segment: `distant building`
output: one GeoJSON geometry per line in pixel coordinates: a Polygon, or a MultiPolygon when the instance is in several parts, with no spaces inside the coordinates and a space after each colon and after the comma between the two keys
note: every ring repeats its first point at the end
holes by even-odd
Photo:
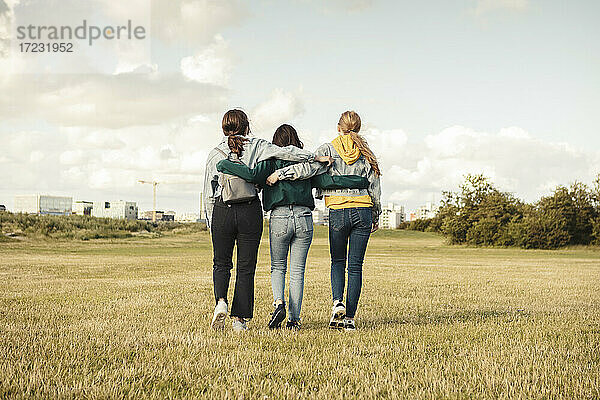
{"type": "Polygon", "coordinates": [[[175,215],[175,221],[180,222],[199,222],[201,216],[197,213],[180,213],[175,215]]]}
{"type": "Polygon", "coordinates": [[[0,205],[0,211],[6,211],[6,209],[5,205],[0,205]]]}
{"type": "MultiPolygon", "coordinates": [[[[176,212],[172,211],[166,211],[168,212],[156,210],[156,221],[175,221],[176,212]]],[[[149,211],[145,211],[141,213],[139,219],[144,220],[150,220],[150,222],[153,218],[153,212],[154,211],[150,210],[149,211]]]]}
{"type": "MultiPolygon", "coordinates": [[[[150,220],[150,222],[153,218],[153,211],[151,210],[147,211],[143,211],[139,216],[139,219],[144,220],[150,220]]],[[[162,220],[163,211],[156,211],[156,219],[157,221],[162,220]]]]}
{"type": "MultiPolygon", "coordinates": [[[[151,210],[142,212],[138,219],[144,220],[147,220],[152,221],[154,212],[151,210]]],[[[156,211],[156,221],[158,221],[162,220],[163,214],[165,212],[161,211],[156,211]]]]}
{"type": "Polygon", "coordinates": [[[313,219],[313,223],[316,225],[328,225],[329,219],[329,214],[327,209],[323,209],[318,207],[312,211],[313,219]]]}
{"type": "Polygon", "coordinates": [[[176,215],[175,211],[166,211],[168,212],[164,212],[162,217],[162,221],[175,221],[175,215],[176,215]]]}
{"type": "Polygon", "coordinates": [[[72,213],[78,215],[92,216],[93,203],[92,202],[84,201],[74,201],[72,207],[72,213]]]}
{"type": "Polygon", "coordinates": [[[70,215],[72,212],[72,197],[66,197],[42,195],[16,195],[14,201],[14,213],[24,213],[46,215],[70,215]]]}
{"type": "Polygon", "coordinates": [[[416,211],[416,219],[427,219],[435,217],[437,213],[437,210],[432,203],[433,202],[427,202],[424,206],[418,207],[416,211]]]}
{"type": "Polygon", "coordinates": [[[97,202],[93,202],[92,216],[102,218],[124,219],[133,220],[137,219],[138,215],[138,208],[136,203],[119,200],[111,202],[107,201],[97,202]]]}
{"type": "Polygon", "coordinates": [[[379,227],[383,229],[397,229],[404,220],[405,214],[403,206],[398,206],[390,202],[387,206],[382,206],[382,212],[379,219],[379,227]]]}

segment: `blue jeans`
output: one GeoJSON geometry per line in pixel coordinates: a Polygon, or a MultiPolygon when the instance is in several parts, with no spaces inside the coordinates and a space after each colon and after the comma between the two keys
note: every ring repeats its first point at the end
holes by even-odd
{"type": "Polygon", "coordinates": [[[346,260],[348,273],[348,285],[346,307],[346,314],[350,319],[355,316],[362,286],[362,267],[367,246],[371,231],[372,221],[372,210],[369,206],[360,208],[330,209],[329,214],[329,236],[331,259],[331,280],[333,300],[343,300],[345,281],[346,260]]]}
{"type": "Polygon", "coordinates": [[[311,210],[305,206],[290,205],[277,207],[271,211],[269,229],[271,261],[271,280],[274,301],[284,300],[285,280],[288,252],[290,257],[290,275],[288,308],[290,321],[299,321],[303,294],[305,265],[313,234],[313,223],[311,210]]]}

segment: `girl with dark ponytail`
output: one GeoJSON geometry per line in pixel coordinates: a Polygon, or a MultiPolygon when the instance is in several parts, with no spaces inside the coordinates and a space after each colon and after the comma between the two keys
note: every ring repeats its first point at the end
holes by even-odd
{"type": "Polygon", "coordinates": [[[258,162],[270,159],[278,159],[298,162],[328,160],[328,157],[315,157],[313,153],[294,146],[279,147],[265,140],[249,136],[250,130],[248,117],[242,110],[232,109],[225,113],[222,122],[223,139],[208,155],[205,171],[203,198],[205,206],[205,219],[210,229],[213,248],[213,284],[216,305],[214,311],[211,326],[215,329],[223,329],[229,309],[234,331],[240,332],[247,330],[247,321],[253,317],[254,293],[254,278],[258,252],[263,226],[263,217],[260,200],[257,196],[250,200],[234,204],[225,204],[222,199],[223,175],[217,171],[217,163],[222,160],[232,158],[251,168],[255,167],[258,162]],[[228,305],[228,291],[231,274],[234,245],[237,245],[236,279],[232,305],[228,305]]]}

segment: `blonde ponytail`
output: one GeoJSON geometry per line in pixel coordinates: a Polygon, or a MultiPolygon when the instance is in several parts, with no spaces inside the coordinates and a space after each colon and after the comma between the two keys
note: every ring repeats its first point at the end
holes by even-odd
{"type": "Polygon", "coordinates": [[[377,176],[381,176],[381,171],[376,157],[370,148],[366,140],[360,135],[358,133],[361,127],[361,120],[358,114],[353,111],[346,111],[341,116],[339,120],[338,125],[341,131],[346,134],[349,134],[352,140],[369,163],[377,176]]]}
{"type": "Polygon", "coordinates": [[[375,155],[370,149],[366,140],[362,136],[357,133],[353,131],[349,131],[349,135],[367,161],[368,161],[376,175],[377,176],[381,176],[381,172],[375,155]]]}

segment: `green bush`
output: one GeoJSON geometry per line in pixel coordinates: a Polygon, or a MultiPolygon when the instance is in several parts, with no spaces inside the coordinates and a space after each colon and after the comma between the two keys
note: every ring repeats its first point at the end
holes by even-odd
{"type": "Polygon", "coordinates": [[[491,217],[486,217],[478,221],[477,221],[468,229],[465,240],[468,243],[474,245],[484,245],[489,246],[497,244],[499,238],[501,227],[500,221],[491,217]]]}
{"type": "Polygon", "coordinates": [[[566,218],[557,210],[549,210],[545,212],[534,212],[524,217],[522,224],[523,228],[523,237],[522,235],[520,246],[526,248],[547,249],[551,249],[565,246],[569,244],[571,238],[568,231],[568,223],[566,218]]]}
{"type": "Polygon", "coordinates": [[[592,240],[592,244],[599,245],[600,245],[600,217],[597,217],[593,220],[592,225],[592,234],[593,238],[592,240]]]}
{"type": "Polygon", "coordinates": [[[200,223],[186,224],[175,222],[162,222],[154,223],[149,221],[100,218],[79,215],[59,216],[27,214],[4,212],[0,212],[0,231],[3,237],[8,233],[20,236],[59,238],[85,240],[105,238],[123,238],[130,237],[135,233],[146,232],[158,234],[168,231],[180,230],[180,232],[193,233],[206,230],[206,225],[200,223]]]}
{"type": "Polygon", "coordinates": [[[551,249],[571,245],[600,244],[600,174],[597,178],[593,189],[579,182],[575,182],[569,187],[558,186],[550,196],[543,197],[534,204],[526,204],[509,193],[499,191],[484,175],[467,175],[458,192],[444,192],[442,202],[435,218],[418,220],[402,224],[400,229],[440,232],[448,237],[449,243],[491,246],[517,246],[525,248],[551,249]]]}

